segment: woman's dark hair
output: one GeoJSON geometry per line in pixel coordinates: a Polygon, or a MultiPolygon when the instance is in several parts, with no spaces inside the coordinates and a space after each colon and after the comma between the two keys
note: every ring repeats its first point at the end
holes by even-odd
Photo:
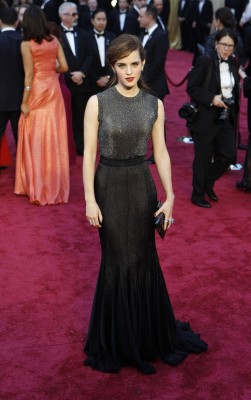
{"type": "Polygon", "coordinates": [[[224,37],[228,36],[234,41],[234,45],[236,45],[238,41],[238,39],[237,35],[234,30],[228,28],[224,28],[217,32],[217,33],[215,37],[215,41],[218,42],[224,37]]]}
{"type": "Polygon", "coordinates": [[[58,25],[53,21],[48,21],[47,24],[48,27],[51,35],[55,36],[61,43],[62,41],[62,37],[60,29],[58,25]]]}
{"type": "Polygon", "coordinates": [[[218,9],[217,9],[215,13],[215,19],[219,20],[223,25],[226,28],[235,29],[236,25],[236,22],[233,14],[231,10],[227,7],[223,7],[218,9]]]}
{"type": "MultiPolygon", "coordinates": [[[[145,60],[145,52],[143,47],[140,41],[136,36],[128,34],[122,34],[114,39],[111,43],[107,51],[106,57],[108,62],[111,67],[114,67],[115,63],[119,60],[124,58],[130,55],[134,51],[138,50],[139,52],[140,58],[142,62],[145,60]]],[[[141,77],[138,82],[138,86],[142,89],[146,90],[150,90],[149,89],[141,77]]],[[[111,79],[109,86],[113,86],[117,84],[117,78],[116,73],[111,79]]]]}
{"type": "Polygon", "coordinates": [[[98,13],[104,13],[106,16],[107,18],[107,11],[106,13],[105,9],[98,7],[100,8],[95,9],[91,16],[92,21],[98,13]]]}
{"type": "Polygon", "coordinates": [[[52,42],[53,38],[50,34],[50,30],[47,24],[46,18],[42,10],[38,6],[32,5],[25,11],[23,18],[22,26],[23,30],[23,38],[25,41],[32,40],[40,44],[42,41],[44,39],[52,42]]]}

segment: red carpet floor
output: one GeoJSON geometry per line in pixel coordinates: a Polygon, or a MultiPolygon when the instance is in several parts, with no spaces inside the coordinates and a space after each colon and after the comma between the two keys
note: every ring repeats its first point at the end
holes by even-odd
{"type": "MultiPolygon", "coordinates": [[[[250,235],[251,195],[236,191],[235,183],[242,175],[242,171],[229,171],[217,184],[215,189],[221,200],[209,210],[201,209],[190,203],[193,145],[178,142],[176,138],[187,134],[183,121],[177,118],[177,109],[186,100],[185,85],[176,89],[171,85],[171,94],[166,101],[167,129],[167,142],[173,164],[173,177],[176,200],[174,213],[175,223],[164,241],[158,240],[159,255],[174,309],[177,318],[190,321],[194,331],[199,331],[209,345],[209,352],[199,355],[191,355],[177,368],[170,367],[158,359],[155,363],[158,373],[148,377],[132,368],[125,368],[117,375],[98,373],[82,365],[83,358],[82,349],[86,336],[91,306],[100,260],[98,236],[86,222],[81,173],[81,156],[77,160],[77,165],[71,168],[71,194],[69,205],[39,207],[30,205],[26,197],[17,197],[13,194],[14,180],[14,166],[0,173],[0,261],[0,398],[4,400],[168,400],[251,400],[250,357],[251,346],[250,313],[251,296],[250,285],[250,235]]],[[[191,56],[182,52],[170,51],[167,63],[167,73],[177,83],[183,78],[190,65],[191,56]]],[[[241,130],[243,144],[247,138],[245,102],[242,101],[241,130]]],[[[14,148],[12,136],[8,133],[12,154],[14,159],[14,148]]],[[[238,161],[243,162],[244,152],[239,150],[238,161]]],[[[156,178],[156,171],[153,165],[152,170],[156,178]]]]}

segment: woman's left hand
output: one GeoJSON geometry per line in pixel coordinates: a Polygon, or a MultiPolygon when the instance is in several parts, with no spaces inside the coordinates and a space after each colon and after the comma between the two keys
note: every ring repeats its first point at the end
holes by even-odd
{"type": "Polygon", "coordinates": [[[173,205],[174,201],[174,195],[173,195],[169,197],[171,198],[166,199],[166,200],[155,214],[155,216],[157,216],[161,213],[165,214],[164,215],[164,230],[165,230],[169,229],[174,222],[174,220],[172,216],[173,205]]]}
{"type": "Polygon", "coordinates": [[[25,104],[22,104],[21,107],[21,112],[23,113],[24,117],[27,117],[29,115],[30,111],[29,106],[25,104]]]}

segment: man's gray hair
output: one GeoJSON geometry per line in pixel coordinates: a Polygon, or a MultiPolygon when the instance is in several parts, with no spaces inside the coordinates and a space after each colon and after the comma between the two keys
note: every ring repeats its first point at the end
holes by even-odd
{"type": "Polygon", "coordinates": [[[67,12],[70,7],[77,7],[75,3],[71,2],[63,2],[59,7],[58,12],[60,17],[65,13],[67,12]]]}

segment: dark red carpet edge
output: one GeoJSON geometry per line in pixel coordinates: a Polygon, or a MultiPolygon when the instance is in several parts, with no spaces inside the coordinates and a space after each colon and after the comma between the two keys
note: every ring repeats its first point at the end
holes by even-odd
{"type": "MultiPolygon", "coordinates": [[[[242,175],[242,171],[229,171],[217,184],[215,189],[221,200],[209,210],[200,209],[190,203],[191,181],[192,145],[177,142],[176,138],[187,134],[183,121],[177,118],[177,109],[187,99],[184,86],[176,89],[171,86],[171,94],[166,101],[167,130],[168,134],[167,142],[172,161],[174,187],[176,196],[174,215],[175,223],[164,241],[158,240],[159,256],[177,319],[190,321],[194,330],[199,331],[209,345],[209,352],[199,355],[191,355],[178,368],[172,368],[158,359],[155,363],[158,373],[151,376],[145,376],[131,367],[125,368],[117,375],[99,373],[83,366],[82,347],[86,337],[91,305],[99,266],[100,255],[97,232],[93,232],[85,220],[81,168],[82,158],[78,157],[76,166],[71,167],[71,197],[68,205],[39,207],[30,205],[26,197],[17,197],[13,194],[14,178],[14,165],[0,174],[0,264],[0,398],[15,400],[110,400],[251,400],[250,373],[251,369],[250,354],[251,347],[250,320],[250,207],[251,195],[238,192],[235,188],[235,183],[242,175]]],[[[167,71],[173,81],[180,82],[190,65],[191,56],[182,52],[170,51],[168,56],[167,71]]],[[[247,137],[245,102],[242,102],[241,130],[244,143],[247,137]]],[[[238,161],[243,162],[244,152],[239,151],[238,161]]],[[[9,133],[12,153],[14,158],[13,140],[9,133]]],[[[151,167],[155,178],[156,172],[155,167],[151,167]]]]}

